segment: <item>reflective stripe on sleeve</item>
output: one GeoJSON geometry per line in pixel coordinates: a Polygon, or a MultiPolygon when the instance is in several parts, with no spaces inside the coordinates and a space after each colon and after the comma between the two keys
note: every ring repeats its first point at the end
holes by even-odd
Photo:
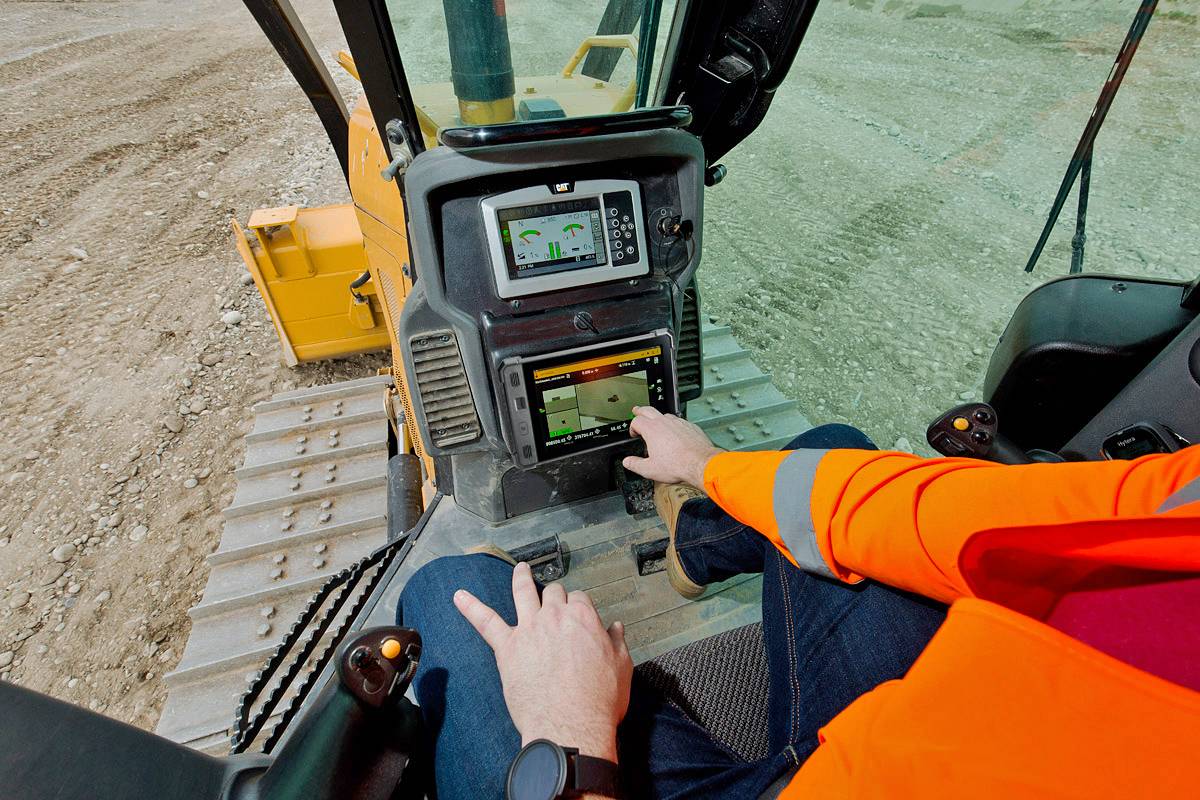
{"type": "Polygon", "coordinates": [[[1196,478],[1175,492],[1166,499],[1157,510],[1156,513],[1164,514],[1186,504],[1200,501],[1200,478],[1196,478]]]}
{"type": "Polygon", "coordinates": [[[809,572],[831,578],[836,577],[819,550],[812,518],[810,503],[818,464],[829,450],[823,449],[802,449],[791,452],[780,464],[776,472],[773,490],[773,506],[780,538],[799,567],[809,572]]]}

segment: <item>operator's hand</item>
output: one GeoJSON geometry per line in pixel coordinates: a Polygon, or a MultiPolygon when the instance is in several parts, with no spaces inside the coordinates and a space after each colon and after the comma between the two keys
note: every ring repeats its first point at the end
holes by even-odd
{"type": "Polygon", "coordinates": [[[494,651],[509,713],[525,744],[544,737],[562,746],[578,748],[582,754],[617,762],[616,731],[628,708],[633,667],[620,621],[606,630],[588,596],[580,591],[568,593],[556,582],[545,587],[540,599],[528,564],[522,562],[514,568],[512,590],[519,624],[512,628],[493,610],[464,589],[454,593],[454,604],[494,651]]]}
{"type": "Polygon", "coordinates": [[[634,418],[630,425],[630,436],[641,436],[645,441],[648,455],[644,458],[633,456],[626,457],[622,462],[625,468],[646,478],[667,484],[686,483],[703,491],[705,468],[711,458],[724,451],[714,445],[699,426],[671,414],[664,414],[651,406],[633,408],[634,418]]]}

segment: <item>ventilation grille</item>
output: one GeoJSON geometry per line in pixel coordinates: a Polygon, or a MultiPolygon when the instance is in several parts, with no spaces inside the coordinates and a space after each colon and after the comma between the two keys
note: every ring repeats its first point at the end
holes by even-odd
{"type": "Polygon", "coordinates": [[[702,394],[701,343],[701,333],[698,291],[693,283],[684,292],[684,299],[682,319],[678,340],[676,359],[677,382],[680,400],[684,402],[698,398],[702,394]]]}
{"type": "Polygon", "coordinates": [[[429,438],[435,446],[445,447],[475,440],[481,435],[479,420],[475,409],[455,335],[448,330],[413,336],[410,343],[419,398],[424,411],[429,438]]]}

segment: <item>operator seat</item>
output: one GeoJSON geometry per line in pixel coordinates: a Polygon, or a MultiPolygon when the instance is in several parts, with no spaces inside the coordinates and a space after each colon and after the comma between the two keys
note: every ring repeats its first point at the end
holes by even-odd
{"type": "Polygon", "coordinates": [[[668,652],[636,667],[638,677],[663,693],[669,701],[702,726],[717,740],[749,762],[768,756],[767,706],[768,672],[761,623],[755,623],[705,638],[668,652]]]}

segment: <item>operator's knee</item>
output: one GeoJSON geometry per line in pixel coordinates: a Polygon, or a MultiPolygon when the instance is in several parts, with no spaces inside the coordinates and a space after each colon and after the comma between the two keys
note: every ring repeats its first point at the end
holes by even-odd
{"type": "Polygon", "coordinates": [[[876,449],[875,444],[863,432],[852,426],[839,423],[833,423],[822,426],[826,437],[834,443],[830,445],[831,449],[876,449]]]}
{"type": "Polygon", "coordinates": [[[453,603],[453,594],[463,588],[486,602],[496,593],[498,587],[511,588],[512,567],[502,560],[486,554],[472,554],[440,557],[419,568],[408,581],[401,595],[397,611],[398,623],[414,627],[420,621],[426,625],[447,614],[460,615],[453,603]]]}
{"type": "Polygon", "coordinates": [[[796,437],[784,449],[788,450],[805,449],[861,449],[876,450],[876,446],[864,433],[849,425],[838,423],[831,423],[812,428],[796,437]]]}

